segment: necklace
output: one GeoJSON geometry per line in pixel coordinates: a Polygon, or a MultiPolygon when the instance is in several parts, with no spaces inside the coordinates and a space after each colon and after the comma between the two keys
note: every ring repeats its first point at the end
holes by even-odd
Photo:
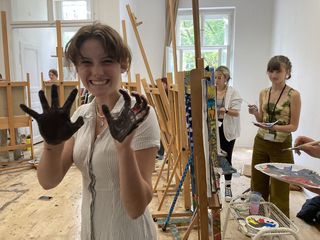
{"type": "Polygon", "coordinates": [[[99,126],[100,128],[104,127],[105,121],[104,123],[105,117],[105,116],[100,114],[98,110],[98,105],[96,105],[96,114],[98,118],[99,116],[100,120],[100,125],[99,126]]]}

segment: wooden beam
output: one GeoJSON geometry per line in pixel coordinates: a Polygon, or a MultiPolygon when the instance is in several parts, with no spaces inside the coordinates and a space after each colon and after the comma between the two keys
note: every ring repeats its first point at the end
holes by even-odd
{"type": "Polygon", "coordinates": [[[206,168],[204,150],[203,138],[203,134],[202,129],[203,129],[202,120],[203,115],[202,106],[202,82],[203,72],[199,69],[193,69],[190,74],[191,92],[192,123],[194,146],[194,156],[196,179],[196,183],[198,199],[198,206],[200,226],[200,239],[209,239],[208,218],[208,204],[207,193],[206,172],[206,168]]]}
{"type": "Polygon", "coordinates": [[[56,53],[58,61],[58,66],[59,78],[58,76],[59,81],[63,81],[64,80],[63,67],[63,48],[62,44],[61,29],[61,22],[62,21],[58,20],[56,22],[56,32],[57,42],[56,53]]]}
{"type": "Polygon", "coordinates": [[[2,31],[3,50],[4,63],[5,67],[5,75],[4,79],[10,81],[11,81],[10,73],[9,56],[8,45],[7,28],[6,13],[5,11],[1,11],[1,15],[2,31]]]}
{"type": "Polygon", "coordinates": [[[174,13],[173,4],[172,0],[167,1],[169,2],[170,21],[171,31],[172,40],[173,56],[174,67],[174,71],[175,77],[178,71],[177,64],[176,41],[175,28],[175,22],[174,13]]]}
{"type": "Polygon", "coordinates": [[[196,67],[199,68],[198,63],[198,59],[201,58],[201,49],[200,38],[200,34],[199,15],[199,5],[198,0],[192,0],[193,21],[194,33],[195,54],[195,57],[196,67]]]}
{"type": "MultiPolygon", "coordinates": [[[[125,20],[122,20],[122,26],[123,38],[124,42],[128,47],[127,34],[126,29],[126,25],[125,20]]],[[[131,83],[131,72],[129,68],[127,72],[128,79],[128,83],[131,83]]]]}

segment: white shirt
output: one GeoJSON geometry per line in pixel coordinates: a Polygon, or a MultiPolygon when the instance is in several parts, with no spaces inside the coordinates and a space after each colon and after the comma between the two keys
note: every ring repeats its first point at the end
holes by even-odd
{"type": "MultiPolygon", "coordinates": [[[[230,141],[235,139],[239,137],[240,135],[240,116],[236,117],[226,114],[224,115],[223,124],[223,128],[224,134],[227,140],[230,141]]],[[[226,110],[233,109],[240,111],[241,109],[242,99],[239,94],[233,87],[229,86],[226,93],[225,100],[225,108],[226,110]]]]}
{"type": "MultiPolygon", "coordinates": [[[[84,120],[84,125],[74,134],[75,142],[73,153],[73,157],[75,164],[80,170],[82,174],[83,180],[81,239],[86,240],[91,238],[91,225],[94,229],[95,240],[116,239],[116,240],[131,239],[156,239],[156,230],[152,219],[148,209],[138,219],[132,220],[126,212],[120,198],[120,193],[119,172],[117,154],[113,139],[107,127],[94,141],[96,119],[95,106],[96,103],[94,99],[91,103],[80,106],[72,117],[72,121],[76,120],[78,116],[83,116],[84,120]],[[91,207],[94,211],[89,211],[91,207]]],[[[153,108],[150,107],[150,111],[147,117],[136,130],[132,143],[132,148],[136,150],[160,146],[160,134],[157,119],[153,108]]],[[[120,112],[125,99],[121,96],[110,113],[120,112]]],[[[135,102],[135,98],[132,98],[132,106],[135,102]]]]}

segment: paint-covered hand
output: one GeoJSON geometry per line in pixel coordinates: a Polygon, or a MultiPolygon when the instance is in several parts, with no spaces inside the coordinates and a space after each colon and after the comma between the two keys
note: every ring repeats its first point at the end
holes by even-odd
{"type": "Polygon", "coordinates": [[[125,90],[121,89],[118,91],[123,95],[125,102],[123,107],[119,113],[115,115],[111,114],[107,106],[102,104],[102,109],[105,116],[107,120],[112,137],[118,141],[121,142],[135,129],[139,126],[140,123],[144,121],[148,114],[150,109],[148,105],[147,101],[144,96],[142,96],[137,93],[131,93],[131,95],[135,97],[136,101],[135,105],[131,108],[131,99],[128,93],[125,90]]]}
{"type": "Polygon", "coordinates": [[[78,118],[75,123],[72,123],[70,119],[70,110],[78,92],[77,89],[73,89],[64,104],[63,107],[59,107],[59,99],[57,87],[56,85],[52,85],[51,90],[51,108],[49,105],[44,93],[41,89],[39,92],[39,96],[43,111],[44,113],[40,114],[23,104],[20,104],[20,108],[36,120],[38,124],[40,133],[41,135],[48,144],[55,145],[59,144],[68,139],[84,124],[82,116],[78,118]]]}

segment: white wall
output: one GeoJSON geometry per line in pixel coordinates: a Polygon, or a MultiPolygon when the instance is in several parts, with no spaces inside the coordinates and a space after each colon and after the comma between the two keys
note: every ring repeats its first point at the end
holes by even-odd
{"type": "MultiPolygon", "coordinates": [[[[269,86],[269,82],[266,75],[266,65],[270,57],[273,11],[273,1],[257,0],[218,0],[214,1],[210,0],[202,0],[199,4],[199,8],[212,7],[235,7],[235,38],[233,74],[232,75],[234,87],[239,91],[241,96],[248,101],[255,103],[258,99],[259,91],[263,88],[269,86]]],[[[252,147],[257,128],[251,123],[255,118],[248,114],[247,106],[244,102],[242,106],[241,117],[241,135],[236,142],[236,146],[252,147]]],[[[181,0],[180,7],[185,8],[192,8],[192,3],[188,0],[181,0]]]]}
{"type": "Polygon", "coordinates": [[[97,20],[102,23],[107,24],[112,27],[118,31],[120,31],[121,28],[119,20],[120,16],[120,4],[119,0],[95,0],[93,1],[94,19],[97,20]]]}
{"type": "Polygon", "coordinates": [[[148,74],[134,32],[126,8],[126,4],[130,5],[131,10],[137,18],[138,22],[142,21],[142,24],[138,26],[138,30],[145,53],[154,79],[162,77],[163,47],[164,49],[165,21],[165,1],[153,0],[121,0],[120,7],[121,17],[120,21],[124,19],[126,22],[126,26],[128,38],[128,44],[132,52],[133,58],[131,74],[134,79],[136,73],[140,73],[142,78],[146,78],[148,82],[150,82],[148,74]]]}
{"type": "MultiPolygon", "coordinates": [[[[287,83],[300,91],[302,104],[300,122],[298,130],[294,133],[294,137],[301,135],[306,135],[318,139],[320,138],[320,108],[319,91],[320,87],[319,74],[320,34],[319,28],[320,16],[320,0],[309,0],[307,4],[302,1],[296,0],[277,0],[275,3],[275,15],[272,53],[280,53],[288,56],[292,62],[293,68],[292,80],[287,83]]],[[[296,163],[309,166],[313,169],[320,169],[320,160],[312,158],[305,154],[300,155],[302,156],[295,155],[295,159],[296,163]]]]}

